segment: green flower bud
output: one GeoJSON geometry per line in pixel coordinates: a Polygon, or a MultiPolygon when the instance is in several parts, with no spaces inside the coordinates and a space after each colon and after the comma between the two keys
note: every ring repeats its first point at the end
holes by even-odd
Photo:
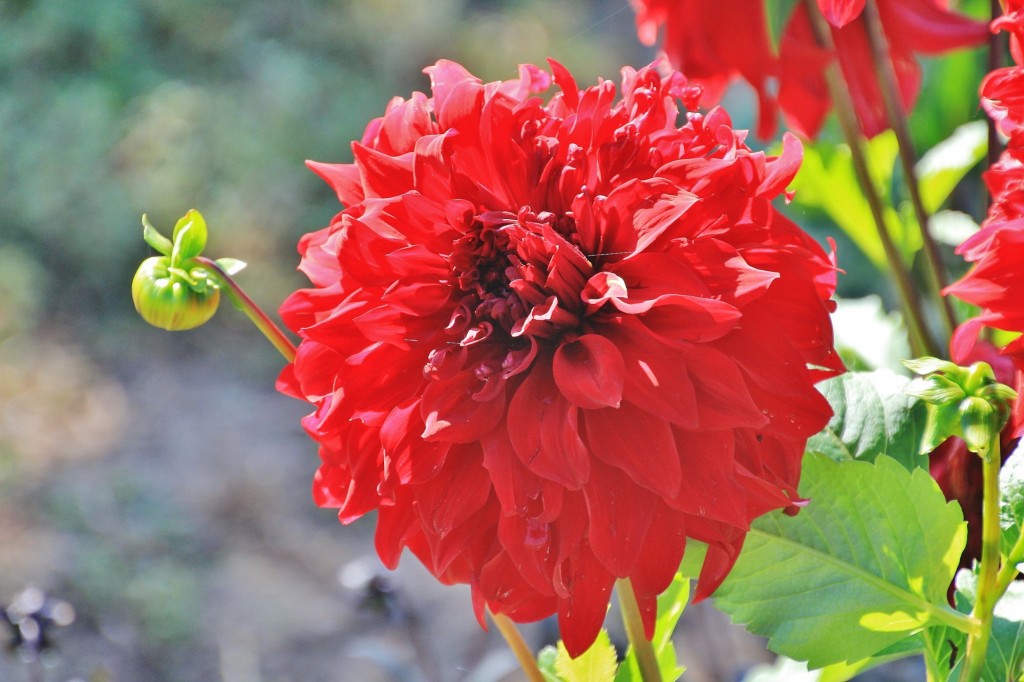
{"type": "Polygon", "coordinates": [[[989,402],[979,397],[970,397],[960,403],[959,412],[962,436],[967,445],[968,449],[984,457],[989,449],[993,437],[999,433],[998,412],[989,402]]]}
{"type": "Polygon", "coordinates": [[[1016,392],[1009,387],[998,383],[990,366],[983,362],[974,363],[965,369],[947,361],[927,357],[904,362],[911,370],[928,376],[912,381],[906,390],[908,394],[919,398],[927,404],[928,416],[921,444],[922,452],[929,452],[950,436],[962,437],[970,450],[986,458],[992,442],[1008,419],[1011,402],[1016,399],[1016,392]]]}
{"type": "Polygon", "coordinates": [[[204,269],[197,267],[190,272],[184,272],[177,268],[170,268],[168,257],[160,256],[147,258],[137,270],[132,283],[132,296],[137,311],[149,324],[170,331],[188,330],[202,325],[215,314],[219,304],[220,292],[215,284],[211,284],[204,269]]]}
{"type": "MultiPolygon", "coordinates": [[[[220,299],[219,281],[214,274],[195,261],[205,247],[207,238],[206,224],[201,214],[193,208],[176,223],[171,240],[164,237],[143,216],[144,240],[162,255],[146,259],[137,270],[132,283],[132,295],[136,309],[148,323],[168,331],[188,330],[202,325],[216,313],[220,299]]],[[[231,261],[231,265],[239,264],[245,266],[239,261],[231,261]]],[[[223,269],[229,259],[225,259],[225,264],[218,263],[223,269]]]]}

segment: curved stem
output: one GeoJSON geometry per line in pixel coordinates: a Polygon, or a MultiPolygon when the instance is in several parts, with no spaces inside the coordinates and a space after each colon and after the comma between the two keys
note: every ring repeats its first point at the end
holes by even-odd
{"type": "MultiPolygon", "coordinates": [[[[870,175],[854,108],[837,60],[833,58],[825,68],[824,77],[845,138],[850,149],[855,174],[868,202],[875,226],[894,277],[897,291],[901,302],[909,333],[911,349],[914,354],[939,355],[927,333],[923,315],[907,268],[885,222],[883,206],[878,192],[870,175]]],[[[804,0],[817,45],[834,55],[835,49],[829,24],[821,14],[815,0],[804,0]]]]}
{"type": "Polygon", "coordinates": [[[234,306],[243,312],[274,346],[288,362],[293,362],[296,355],[296,348],[292,342],[276,324],[259,307],[234,280],[229,274],[214,261],[205,257],[195,257],[195,261],[215,273],[222,286],[222,290],[226,293],[234,306]]]}
{"type": "Polygon", "coordinates": [[[663,682],[651,641],[646,636],[636,596],[631,583],[628,578],[621,578],[616,581],[616,587],[623,619],[629,640],[634,650],[643,682],[663,682]]]}
{"type": "Polygon", "coordinates": [[[535,658],[513,621],[503,614],[488,611],[499,631],[505,639],[530,682],[545,682],[545,679],[538,666],[535,658]]]}
{"type": "Polygon", "coordinates": [[[998,480],[1001,461],[999,432],[992,436],[990,446],[983,456],[982,554],[977,587],[977,594],[972,616],[980,621],[980,632],[968,638],[965,657],[965,670],[961,682],[973,682],[980,679],[992,629],[993,613],[998,596],[997,591],[1000,551],[999,499],[998,480]]]}
{"type": "Polygon", "coordinates": [[[951,302],[942,293],[948,282],[944,272],[938,247],[930,231],[930,216],[923,204],[916,169],[916,153],[910,134],[906,114],[901,103],[896,75],[889,54],[888,44],[875,0],[867,0],[863,14],[874,65],[890,124],[897,138],[900,159],[905,181],[921,234],[929,285],[940,310],[947,341],[957,325],[951,302]]]}

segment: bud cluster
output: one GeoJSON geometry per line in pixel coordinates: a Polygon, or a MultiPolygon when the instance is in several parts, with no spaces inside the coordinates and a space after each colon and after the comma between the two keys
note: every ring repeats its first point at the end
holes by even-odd
{"type": "Polygon", "coordinates": [[[929,452],[953,435],[963,439],[970,450],[984,457],[988,457],[991,443],[997,436],[1010,415],[1010,405],[1018,396],[1013,389],[996,381],[992,368],[986,362],[977,362],[965,368],[950,362],[929,356],[903,362],[910,370],[926,376],[914,380],[906,390],[908,394],[922,399],[928,406],[928,417],[921,447],[922,453],[929,452]]]}

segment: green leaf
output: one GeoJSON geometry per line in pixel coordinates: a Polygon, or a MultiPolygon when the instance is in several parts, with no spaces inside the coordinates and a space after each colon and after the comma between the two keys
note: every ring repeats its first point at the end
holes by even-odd
{"type": "Polygon", "coordinates": [[[923,468],[909,472],[893,459],[880,455],[873,464],[861,461],[836,462],[818,453],[805,455],[800,494],[811,501],[795,518],[776,511],[755,521],[734,569],[715,595],[717,607],[755,633],[769,638],[769,649],[816,667],[862,660],[935,623],[958,623],[963,619],[946,605],[946,590],[954,574],[966,540],[966,525],[956,503],[947,503],[937,484],[923,468]]]}
{"type": "Polygon", "coordinates": [[[899,312],[887,312],[879,296],[873,295],[856,299],[836,299],[837,308],[832,317],[836,348],[844,358],[856,358],[857,368],[867,371],[883,368],[903,372],[902,359],[910,356],[911,352],[907,340],[907,332],[899,312]]]}
{"type": "Polygon", "coordinates": [[[780,655],[772,664],[763,664],[755,666],[744,675],[741,682],[818,682],[819,674],[813,671],[808,671],[806,664],[780,655]]]}
{"type": "Polygon", "coordinates": [[[919,634],[899,641],[877,653],[873,657],[850,663],[842,662],[829,665],[818,671],[817,682],[846,682],[856,676],[880,665],[912,656],[921,654],[923,650],[923,644],[919,634]]]}
{"type": "Polygon", "coordinates": [[[557,656],[554,665],[555,670],[560,680],[567,682],[614,682],[617,665],[617,655],[606,631],[602,629],[596,640],[586,652],[574,659],[570,657],[563,643],[559,640],[557,656]]]}
{"type": "Polygon", "coordinates": [[[1020,552],[1011,552],[1020,540],[1024,523],[1024,450],[1018,445],[1014,452],[1006,459],[999,473],[1001,544],[1001,553],[1007,562],[1020,563],[1024,558],[1020,552]]]}
{"type": "Polygon", "coordinates": [[[174,229],[172,240],[173,246],[171,256],[173,265],[179,265],[189,259],[200,255],[205,247],[207,240],[207,229],[205,221],[200,213],[192,208],[179,220],[174,229]]]}
{"type": "Polygon", "coordinates": [[[145,213],[142,217],[142,222],[144,229],[143,237],[146,243],[164,256],[170,256],[173,248],[172,242],[157,231],[150,223],[145,213]]]}
{"type": "Polygon", "coordinates": [[[927,416],[924,404],[904,392],[910,380],[887,369],[870,372],[849,372],[821,383],[819,387],[834,410],[834,414],[825,428],[807,442],[807,451],[823,454],[836,461],[855,460],[872,461],[880,455],[885,454],[896,459],[908,469],[925,466],[928,462],[918,454],[927,416]]]}
{"type": "Polygon", "coordinates": [[[230,277],[242,271],[247,266],[247,262],[232,258],[220,258],[215,261],[230,277]]]}
{"type": "MultiPolygon", "coordinates": [[[[887,272],[890,267],[869,206],[856,178],[849,148],[844,145],[805,145],[803,164],[791,187],[796,191],[794,201],[799,206],[815,208],[824,212],[844,231],[880,272],[887,272]]],[[[887,131],[871,139],[865,146],[869,170],[873,183],[882,199],[884,221],[901,255],[908,263],[922,244],[919,229],[906,225],[889,201],[895,159],[898,153],[898,145],[892,131],[887,131]]]]}
{"type": "Polygon", "coordinates": [[[985,121],[973,121],[957,128],[950,137],[938,144],[923,155],[916,165],[922,203],[929,214],[934,213],[940,208],[966,174],[985,156],[987,149],[987,125],[985,121]]]}
{"type": "MultiPolygon", "coordinates": [[[[678,679],[685,672],[685,667],[679,665],[674,645],[672,639],[672,635],[687,603],[690,592],[690,580],[680,571],[676,575],[670,585],[658,598],[656,625],[652,643],[661,676],[665,682],[671,682],[678,679]]],[[[641,680],[639,667],[634,650],[630,646],[615,678],[615,682],[637,682],[641,680]]],[[[702,560],[704,553],[699,551],[700,547],[707,548],[703,543],[693,543],[700,546],[692,549],[688,541],[687,554],[696,549],[702,560]]]]}
{"type": "MultiPolygon", "coordinates": [[[[1017,682],[1024,673],[1024,584],[1014,581],[995,606],[991,635],[981,676],[987,682],[1017,682]]],[[[955,597],[958,609],[966,613],[972,611],[977,595],[977,574],[969,569],[963,569],[957,573],[955,597]]]]}

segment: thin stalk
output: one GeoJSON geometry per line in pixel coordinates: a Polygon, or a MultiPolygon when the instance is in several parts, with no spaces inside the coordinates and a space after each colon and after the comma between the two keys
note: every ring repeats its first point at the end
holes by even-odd
{"type": "Polygon", "coordinates": [[[546,682],[539,668],[535,658],[513,621],[503,614],[490,612],[492,619],[514,654],[530,682],[546,682]]]}
{"type": "Polygon", "coordinates": [[[882,93],[889,122],[897,138],[901,165],[913,208],[921,233],[927,273],[932,295],[938,303],[946,339],[950,338],[956,326],[955,315],[951,303],[942,293],[948,283],[942,264],[938,247],[930,231],[930,216],[923,204],[916,169],[916,152],[910,134],[907,118],[901,103],[896,75],[889,54],[888,43],[875,0],[868,0],[863,13],[876,74],[882,93]]]}
{"type": "MultiPolygon", "coordinates": [[[[837,60],[833,58],[825,68],[824,77],[845,138],[850,149],[855,173],[866,198],[887,259],[890,264],[908,328],[911,349],[914,354],[940,355],[927,333],[924,318],[909,273],[886,225],[882,203],[869,172],[854,108],[837,60]]],[[[820,47],[833,54],[835,50],[829,25],[820,12],[815,0],[805,0],[816,41],[820,47]]]]}
{"type": "Polygon", "coordinates": [[[646,637],[637,599],[629,578],[621,578],[616,581],[616,589],[618,596],[623,620],[630,643],[636,655],[641,678],[645,682],[662,682],[660,671],[652,644],[646,637]]]}
{"type": "Polygon", "coordinates": [[[229,274],[214,261],[205,257],[198,257],[193,259],[215,273],[222,285],[222,289],[227,295],[234,306],[243,312],[274,346],[288,362],[293,362],[296,355],[296,349],[293,343],[275,323],[259,307],[234,280],[229,274]]]}
{"type": "Polygon", "coordinates": [[[1001,461],[999,432],[995,432],[991,439],[989,448],[983,457],[982,551],[976,601],[971,615],[981,623],[980,633],[968,637],[965,658],[965,673],[960,682],[974,682],[980,679],[991,634],[994,607],[998,599],[997,588],[1000,554],[999,500],[998,480],[1001,461]]]}

